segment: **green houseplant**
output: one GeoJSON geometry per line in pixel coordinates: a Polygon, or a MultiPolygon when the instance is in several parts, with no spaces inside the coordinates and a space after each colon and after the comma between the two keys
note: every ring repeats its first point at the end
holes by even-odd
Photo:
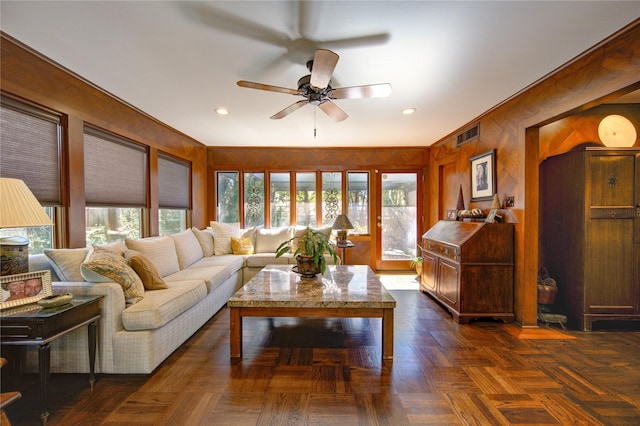
{"type": "Polygon", "coordinates": [[[298,264],[298,272],[304,276],[311,277],[319,273],[324,274],[326,267],[326,263],[325,252],[331,256],[336,265],[338,262],[338,257],[333,246],[329,240],[329,236],[323,233],[308,229],[300,236],[296,236],[282,243],[276,250],[276,258],[280,257],[287,253],[293,252],[298,264]]]}

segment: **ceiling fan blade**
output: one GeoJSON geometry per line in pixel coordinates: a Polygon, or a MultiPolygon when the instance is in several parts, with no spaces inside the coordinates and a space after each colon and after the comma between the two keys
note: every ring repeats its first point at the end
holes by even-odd
{"type": "Polygon", "coordinates": [[[330,117],[337,122],[340,122],[348,118],[348,115],[339,107],[334,103],[328,100],[326,100],[320,103],[319,108],[324,112],[330,117]]]}
{"type": "Polygon", "coordinates": [[[309,103],[309,101],[305,99],[297,102],[291,105],[279,112],[270,117],[270,119],[279,119],[283,118],[287,116],[293,112],[309,103]]]}
{"type": "Polygon", "coordinates": [[[337,54],[329,50],[323,49],[317,49],[314,56],[310,83],[314,88],[323,89],[327,87],[339,58],[337,54]]]}
{"type": "Polygon", "coordinates": [[[300,94],[299,90],[264,84],[247,81],[241,80],[237,82],[238,86],[242,87],[255,89],[288,94],[296,95],[300,94]]]}
{"type": "Polygon", "coordinates": [[[364,47],[384,44],[389,41],[390,37],[389,33],[382,33],[373,35],[331,40],[318,41],[318,44],[323,47],[337,49],[357,47],[364,47]]]}
{"type": "Polygon", "coordinates": [[[391,92],[391,85],[387,83],[378,84],[357,86],[332,89],[328,94],[328,97],[332,99],[357,99],[364,98],[387,97],[391,92]]]}
{"type": "Polygon", "coordinates": [[[277,46],[285,47],[286,43],[290,41],[290,37],[283,33],[244,18],[229,13],[203,2],[178,2],[179,6],[189,19],[202,25],[232,34],[277,46]]]}

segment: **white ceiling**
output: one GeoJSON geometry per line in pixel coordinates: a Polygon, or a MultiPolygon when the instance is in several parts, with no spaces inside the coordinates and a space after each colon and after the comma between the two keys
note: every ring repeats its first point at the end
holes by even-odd
{"type": "Polygon", "coordinates": [[[506,1],[484,2],[390,1],[220,1],[202,2],[158,1],[0,1],[1,30],[146,113],[205,144],[213,146],[429,146],[640,17],[640,1],[506,1]],[[388,98],[335,101],[350,117],[341,123],[333,122],[317,108],[309,105],[278,121],[268,117],[302,98],[293,95],[240,88],[235,84],[238,79],[297,89],[297,80],[308,72],[302,63],[313,56],[313,45],[299,58],[287,54],[285,43],[302,37],[341,55],[334,73],[333,88],[387,82],[394,88],[388,98]],[[356,47],[322,41],[376,35],[375,44],[356,47]],[[230,116],[216,116],[215,107],[228,107],[230,116]],[[418,108],[412,117],[400,114],[404,107],[418,108]]]}

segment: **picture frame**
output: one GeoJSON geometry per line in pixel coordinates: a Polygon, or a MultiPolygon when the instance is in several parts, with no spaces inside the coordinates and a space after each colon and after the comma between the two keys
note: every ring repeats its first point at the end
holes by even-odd
{"type": "Polygon", "coordinates": [[[488,223],[494,223],[496,219],[496,214],[497,216],[498,209],[491,209],[486,218],[485,217],[485,222],[488,223]]]}
{"type": "Polygon", "coordinates": [[[457,221],[458,219],[458,211],[454,209],[448,209],[446,212],[446,220],[453,221],[457,221]]]}
{"type": "Polygon", "coordinates": [[[480,154],[470,158],[470,172],[471,194],[471,202],[479,201],[492,200],[496,190],[496,167],[495,163],[496,151],[496,149],[480,154]]]}
{"type": "Polygon", "coordinates": [[[0,310],[38,302],[42,298],[49,296],[53,294],[50,271],[38,271],[12,275],[8,275],[0,277],[1,296],[0,305],[0,310]]]}

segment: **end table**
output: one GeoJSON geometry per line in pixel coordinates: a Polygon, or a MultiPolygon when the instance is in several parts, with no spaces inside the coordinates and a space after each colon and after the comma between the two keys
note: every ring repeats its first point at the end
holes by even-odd
{"type": "Polygon", "coordinates": [[[346,249],[354,247],[354,243],[349,240],[345,240],[345,241],[336,243],[336,247],[341,248],[342,250],[342,264],[345,265],[347,264],[346,259],[346,249]]]}
{"type": "MultiPolygon", "coordinates": [[[[97,321],[100,317],[100,301],[104,296],[85,296],[73,298],[70,303],[61,306],[45,309],[36,304],[27,305],[13,308],[0,312],[0,345],[27,346],[36,345],[40,347],[38,354],[42,410],[41,417],[42,423],[46,424],[49,414],[47,407],[47,395],[50,372],[50,342],[70,332],[86,325],[88,326],[88,351],[90,363],[90,373],[89,382],[92,390],[95,381],[94,372],[96,349],[96,327],[97,321]]],[[[21,373],[20,368],[21,360],[17,361],[19,375],[21,373]]]]}

